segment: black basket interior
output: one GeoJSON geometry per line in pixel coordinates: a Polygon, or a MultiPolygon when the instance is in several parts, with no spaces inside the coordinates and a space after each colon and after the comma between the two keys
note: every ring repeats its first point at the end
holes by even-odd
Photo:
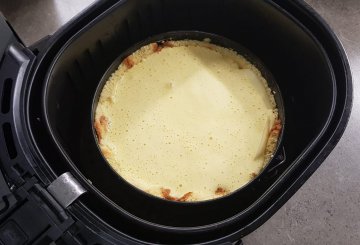
{"type": "MultiPolygon", "coordinates": [[[[119,208],[144,220],[163,225],[191,227],[212,224],[234,217],[245,220],[247,216],[239,214],[255,212],[253,205],[272,197],[265,194],[286,172],[287,168],[307,150],[323,132],[331,115],[335,101],[335,95],[333,76],[326,56],[321,47],[308,31],[269,1],[252,1],[218,0],[214,1],[166,0],[151,1],[133,0],[123,2],[100,16],[73,37],[61,51],[49,71],[44,103],[50,128],[63,152],[77,169],[101,192],[113,202],[112,208],[119,208]],[[195,30],[218,34],[241,44],[257,56],[271,72],[280,88],[284,101],[286,124],[283,140],[283,144],[286,154],[286,161],[268,176],[252,186],[247,192],[240,196],[229,197],[226,201],[207,206],[194,206],[179,210],[178,204],[163,210],[161,200],[151,202],[135,191],[129,194],[127,185],[116,185],[108,176],[118,177],[110,168],[98,163],[102,161],[100,153],[89,146],[89,141],[95,145],[89,118],[92,112],[92,101],[97,86],[102,76],[114,60],[124,51],[136,43],[153,35],[165,32],[180,30],[195,30]]],[[[84,196],[83,201],[90,208],[101,216],[107,210],[99,210],[95,203],[84,196]]]]}

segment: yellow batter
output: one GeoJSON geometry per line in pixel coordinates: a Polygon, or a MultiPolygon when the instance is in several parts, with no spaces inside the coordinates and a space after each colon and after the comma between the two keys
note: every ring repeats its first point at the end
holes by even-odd
{"type": "Polygon", "coordinates": [[[273,145],[268,145],[269,137],[278,116],[273,96],[260,72],[243,57],[230,50],[206,42],[188,41],[169,41],[162,44],[152,44],[145,46],[124,60],[117,70],[106,83],[100,97],[95,116],[95,127],[103,154],[116,172],[126,180],[140,189],[159,197],[177,201],[198,201],[216,198],[228,194],[246,184],[259,173],[270,156],[264,152],[273,151],[276,140],[271,141],[273,145]]]}

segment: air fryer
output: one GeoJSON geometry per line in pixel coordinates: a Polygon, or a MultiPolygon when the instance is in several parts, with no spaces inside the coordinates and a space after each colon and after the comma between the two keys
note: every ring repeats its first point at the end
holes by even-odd
{"type": "Polygon", "coordinates": [[[78,16],[52,36],[30,47],[24,47],[4,21],[1,28],[7,31],[5,37],[1,36],[0,51],[4,50],[0,68],[0,150],[0,164],[3,177],[0,184],[4,207],[0,213],[1,224],[0,241],[45,244],[52,241],[62,244],[228,244],[238,241],[266,221],[293,195],[329,154],[343,133],[349,116],[352,98],[352,86],[348,63],[343,50],[336,37],[324,22],[303,1],[244,1],[230,0],[196,1],[155,0],[149,1],[132,0],[128,1],[99,1],[78,16]],[[89,142],[95,143],[89,118],[96,89],[103,75],[120,54],[135,44],[157,34],[182,30],[206,32],[222,36],[242,45],[258,57],[271,73],[282,95],[286,121],[281,146],[273,160],[274,164],[242,192],[214,202],[191,204],[172,202],[170,206],[164,200],[151,198],[119,181],[116,174],[103,161],[99,152],[89,146],[89,142]],[[70,174],[86,193],[65,204],[59,191],[52,191],[57,179],[64,173],[70,174]],[[9,231],[18,235],[14,238],[2,235],[9,231]],[[26,221],[31,217],[32,223],[26,221]]]}

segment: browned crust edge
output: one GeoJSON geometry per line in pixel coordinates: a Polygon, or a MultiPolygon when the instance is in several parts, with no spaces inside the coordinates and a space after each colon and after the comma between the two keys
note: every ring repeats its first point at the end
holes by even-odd
{"type": "Polygon", "coordinates": [[[170,189],[165,188],[161,188],[161,193],[164,199],[168,200],[181,202],[185,202],[191,197],[192,193],[193,192],[189,192],[183,195],[182,197],[178,198],[174,197],[170,195],[171,191],[170,189]]]}
{"type": "Polygon", "coordinates": [[[128,57],[124,59],[124,63],[125,65],[128,69],[132,68],[135,64],[135,63],[131,56],[128,56],[128,57]]]}
{"type": "Polygon", "coordinates": [[[219,187],[215,190],[215,194],[218,195],[226,195],[228,192],[225,188],[221,187],[219,187]]]}
{"type": "Polygon", "coordinates": [[[265,154],[265,163],[266,163],[270,160],[274,153],[275,149],[276,149],[280,134],[282,127],[282,123],[280,119],[279,118],[275,120],[273,125],[269,133],[266,149],[265,154]]]}
{"type": "Polygon", "coordinates": [[[100,116],[98,120],[95,120],[94,125],[95,131],[98,138],[99,144],[103,138],[104,132],[108,131],[107,130],[108,124],[108,119],[103,115],[101,116],[100,116]]]}

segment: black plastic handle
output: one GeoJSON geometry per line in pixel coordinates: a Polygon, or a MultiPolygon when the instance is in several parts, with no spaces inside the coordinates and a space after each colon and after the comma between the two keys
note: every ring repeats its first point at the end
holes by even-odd
{"type": "Polygon", "coordinates": [[[10,179],[9,183],[17,185],[22,184],[23,180],[21,177],[24,171],[16,171],[17,167],[23,170],[28,169],[30,165],[27,161],[29,155],[22,151],[27,148],[22,146],[24,141],[23,128],[21,121],[23,118],[20,111],[25,107],[21,104],[24,100],[21,94],[25,89],[29,71],[34,61],[34,56],[32,52],[25,47],[7,22],[3,15],[0,12],[0,136],[0,161],[1,169],[6,177],[10,179]]]}

